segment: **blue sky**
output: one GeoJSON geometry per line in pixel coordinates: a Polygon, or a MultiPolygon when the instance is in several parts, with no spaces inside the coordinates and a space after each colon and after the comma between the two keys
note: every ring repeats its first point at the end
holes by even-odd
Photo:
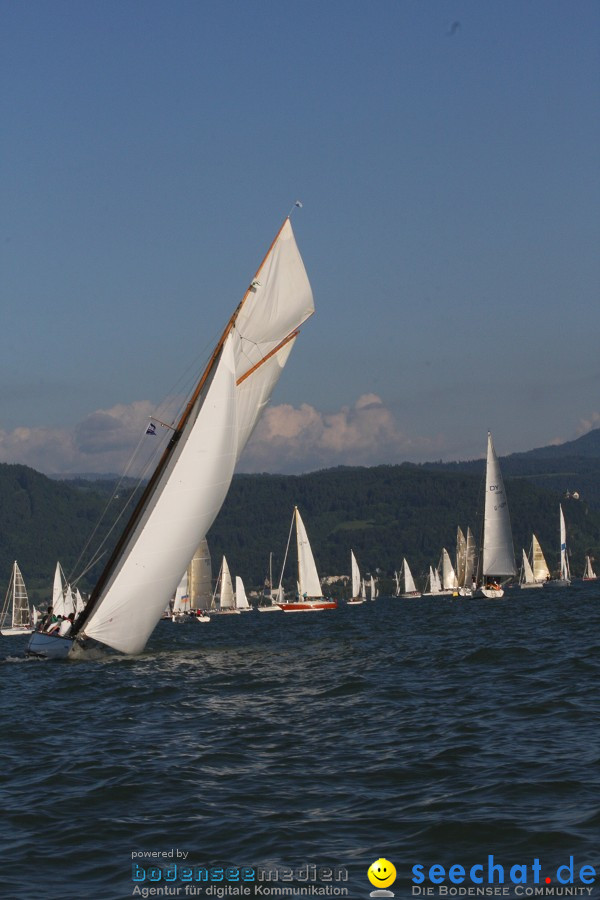
{"type": "Polygon", "coordinates": [[[314,291],[317,314],[306,324],[274,396],[270,410],[242,460],[242,469],[298,472],[329,465],[482,457],[490,428],[499,455],[572,438],[600,424],[599,184],[600,8],[597,2],[486,2],[305,0],[54,2],[1,2],[0,86],[2,125],[0,232],[3,326],[0,330],[0,461],[24,462],[46,472],[115,471],[125,459],[144,422],[194,359],[204,357],[253,274],[282,219],[297,198],[305,205],[294,217],[294,228],[314,291]]]}

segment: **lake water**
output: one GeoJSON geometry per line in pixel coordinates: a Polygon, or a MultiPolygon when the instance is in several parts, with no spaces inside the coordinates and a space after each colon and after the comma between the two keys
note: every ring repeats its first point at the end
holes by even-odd
{"type": "Polygon", "coordinates": [[[160,623],[142,656],[75,663],[23,660],[24,638],[0,638],[1,669],[3,897],[25,900],[110,900],[142,895],[142,888],[179,891],[148,896],[218,896],[213,887],[251,890],[250,896],[328,896],[369,897],[368,867],[381,857],[394,864],[398,876],[389,889],[400,899],[414,896],[413,866],[421,865],[427,888],[430,865],[443,866],[447,888],[449,866],[461,866],[467,874],[460,887],[472,889],[470,867],[481,863],[487,886],[490,854],[503,868],[505,896],[521,896],[508,873],[514,865],[526,866],[527,886],[534,885],[532,864],[539,859],[538,882],[558,887],[556,868],[573,863],[574,885],[581,891],[580,866],[600,866],[600,586],[578,583],[567,590],[509,591],[503,601],[429,599],[406,601],[382,598],[373,603],[318,613],[221,616],[204,625],[160,623]],[[231,870],[223,881],[181,881],[182,865],[192,866],[192,880],[211,867],[246,867],[250,886],[231,870]],[[163,852],[166,857],[131,856],[163,852]]]}

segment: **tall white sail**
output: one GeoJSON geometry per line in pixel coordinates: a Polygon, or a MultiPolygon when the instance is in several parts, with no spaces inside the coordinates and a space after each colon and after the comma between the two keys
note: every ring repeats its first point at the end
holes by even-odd
{"type": "Polygon", "coordinates": [[[416,586],[410,569],[407,561],[404,557],[403,562],[403,567],[404,589],[405,593],[416,592],[416,586]]]}
{"type": "Polygon", "coordinates": [[[177,587],[175,594],[173,606],[173,614],[175,615],[188,613],[190,606],[190,601],[188,587],[188,571],[186,569],[177,587]]]}
{"type": "Polygon", "coordinates": [[[61,566],[59,562],[57,562],[53,581],[52,604],[54,615],[59,616],[66,615],[64,595],[65,587],[63,581],[63,575],[61,566]]]}
{"type": "Polygon", "coordinates": [[[474,537],[470,527],[467,528],[466,543],[466,556],[464,582],[463,587],[470,588],[472,584],[476,560],[476,547],[474,537]]]}
{"type": "Polygon", "coordinates": [[[376,599],[377,595],[377,588],[375,580],[371,574],[370,579],[370,600],[372,601],[376,599]]]}
{"type": "Polygon", "coordinates": [[[442,553],[442,585],[444,590],[455,590],[458,586],[458,582],[456,574],[451,562],[450,557],[446,548],[443,548],[442,553]]]}
{"type": "Polygon", "coordinates": [[[30,621],[30,614],[28,596],[23,577],[16,560],[13,567],[13,600],[12,623],[12,627],[25,627],[29,625],[30,621]]]}
{"type": "Polygon", "coordinates": [[[322,597],[322,592],[320,582],[310,544],[303,521],[300,515],[299,510],[295,507],[298,566],[298,572],[299,592],[301,597],[305,595],[308,597],[322,597]]]}
{"type": "Polygon", "coordinates": [[[546,581],[551,576],[539,542],[535,534],[532,535],[532,563],[533,581],[546,581]]]}
{"type": "Polygon", "coordinates": [[[596,580],[597,576],[593,568],[591,557],[588,555],[586,555],[585,560],[585,565],[583,577],[583,580],[596,580]]]}
{"type": "Polygon", "coordinates": [[[356,597],[360,596],[361,580],[359,568],[353,551],[351,549],[351,567],[352,597],[356,597]]]}
{"type": "Polygon", "coordinates": [[[466,539],[462,530],[459,526],[457,529],[457,542],[456,565],[456,573],[458,586],[463,587],[465,586],[466,567],[467,558],[467,546],[466,539]]]}
{"type": "Polygon", "coordinates": [[[90,637],[128,654],[141,652],[200,541],[204,539],[224,500],[237,461],[280,374],[300,326],[314,311],[312,293],[289,220],[286,219],[242,300],[227,325],[162,458],[79,620],[74,625],[73,636],[90,637]]]}
{"type": "Polygon", "coordinates": [[[231,609],[235,608],[233,585],[229,567],[225,556],[223,556],[221,571],[220,588],[220,609],[231,609]]]}
{"type": "Polygon", "coordinates": [[[242,579],[240,576],[236,576],[235,583],[235,608],[242,610],[248,610],[250,607],[247,597],[244,584],[242,579]]]}
{"type": "Polygon", "coordinates": [[[516,573],[511,527],[508,508],[502,476],[490,433],[488,433],[484,525],[483,558],[482,572],[486,576],[510,576],[516,573]]]}
{"type": "Polygon", "coordinates": [[[210,553],[207,540],[203,539],[196,550],[188,568],[188,587],[190,599],[190,608],[195,609],[207,609],[210,605],[212,594],[212,570],[210,553]]]}
{"type": "Polygon", "coordinates": [[[566,526],[562,507],[559,503],[560,517],[560,545],[561,549],[560,558],[560,563],[561,579],[563,579],[570,582],[570,571],[567,551],[566,534],[566,526]]]}
{"type": "Polygon", "coordinates": [[[167,471],[130,537],[127,549],[121,556],[84,628],[84,634],[125,653],[140,653],[162,613],[167,599],[174,591],[197,546],[214,521],[229,488],[237,457],[235,374],[231,338],[224,343],[222,355],[203,402],[187,422],[167,465],[167,471]]]}
{"type": "Polygon", "coordinates": [[[534,572],[524,549],[522,549],[522,553],[523,583],[527,584],[531,584],[535,582],[534,572]]]}

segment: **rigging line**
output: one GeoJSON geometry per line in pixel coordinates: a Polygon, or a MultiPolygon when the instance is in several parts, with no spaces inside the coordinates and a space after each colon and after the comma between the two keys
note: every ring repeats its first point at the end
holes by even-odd
{"type": "MultiPolygon", "coordinates": [[[[75,576],[78,567],[96,535],[100,526],[104,519],[110,506],[114,501],[138,454],[146,434],[146,428],[145,425],[137,444],[129,459],[124,471],[120,477],[97,522],[80,553],[75,563],[71,568],[70,577],[66,579],[69,583],[76,583],[82,578],[84,573],[75,576]]],[[[132,498],[138,489],[150,463],[148,461],[143,468],[142,475],[138,478],[138,482],[133,490],[129,499],[123,509],[127,508],[132,498]]],[[[116,524],[115,521],[95,552],[93,559],[96,558],[116,524]]],[[[94,563],[89,563],[85,569],[86,573],[94,563]]],[[[118,515],[116,521],[118,521],[123,514],[123,510],[118,515]]]]}
{"type": "Polygon", "coordinates": [[[296,511],[296,507],[295,509],[292,518],[284,557],[281,574],[278,587],[278,597],[281,590],[284,572],[288,554],[291,538],[293,528],[295,519],[296,511]]]}

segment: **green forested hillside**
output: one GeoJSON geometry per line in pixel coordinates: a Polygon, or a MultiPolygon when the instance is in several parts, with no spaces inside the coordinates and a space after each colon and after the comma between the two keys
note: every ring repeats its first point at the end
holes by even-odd
{"type": "MultiPolygon", "coordinates": [[[[457,526],[470,527],[479,540],[482,479],[480,474],[405,464],[367,468],[337,468],[300,476],[236,475],[229,494],[208,538],[216,575],[222,554],[226,553],[232,573],[242,575],[249,589],[260,585],[268,571],[269,555],[272,551],[274,578],[279,576],[294,505],[298,505],[304,519],[321,575],[349,574],[349,551],[353,548],[363,572],[378,570],[390,577],[406,556],[416,577],[438,561],[443,545],[454,555],[457,526]]],[[[82,562],[76,562],[107,504],[110,514],[99,528],[91,547],[95,549],[114,515],[131,493],[121,487],[118,499],[110,500],[114,485],[106,481],[56,482],[24,466],[0,465],[0,580],[7,585],[13,560],[18,559],[30,591],[39,599],[48,596],[57,559],[68,573],[83,570],[91,552],[87,551],[82,562]]],[[[574,575],[582,571],[585,552],[600,557],[600,515],[583,500],[566,499],[523,478],[505,477],[516,551],[530,544],[532,531],[537,534],[551,566],[557,566],[559,545],[558,504],[563,503],[574,575]]],[[[103,563],[98,564],[80,584],[84,589],[92,584],[103,563]]],[[[109,547],[117,538],[121,524],[110,534],[109,547]]]]}

